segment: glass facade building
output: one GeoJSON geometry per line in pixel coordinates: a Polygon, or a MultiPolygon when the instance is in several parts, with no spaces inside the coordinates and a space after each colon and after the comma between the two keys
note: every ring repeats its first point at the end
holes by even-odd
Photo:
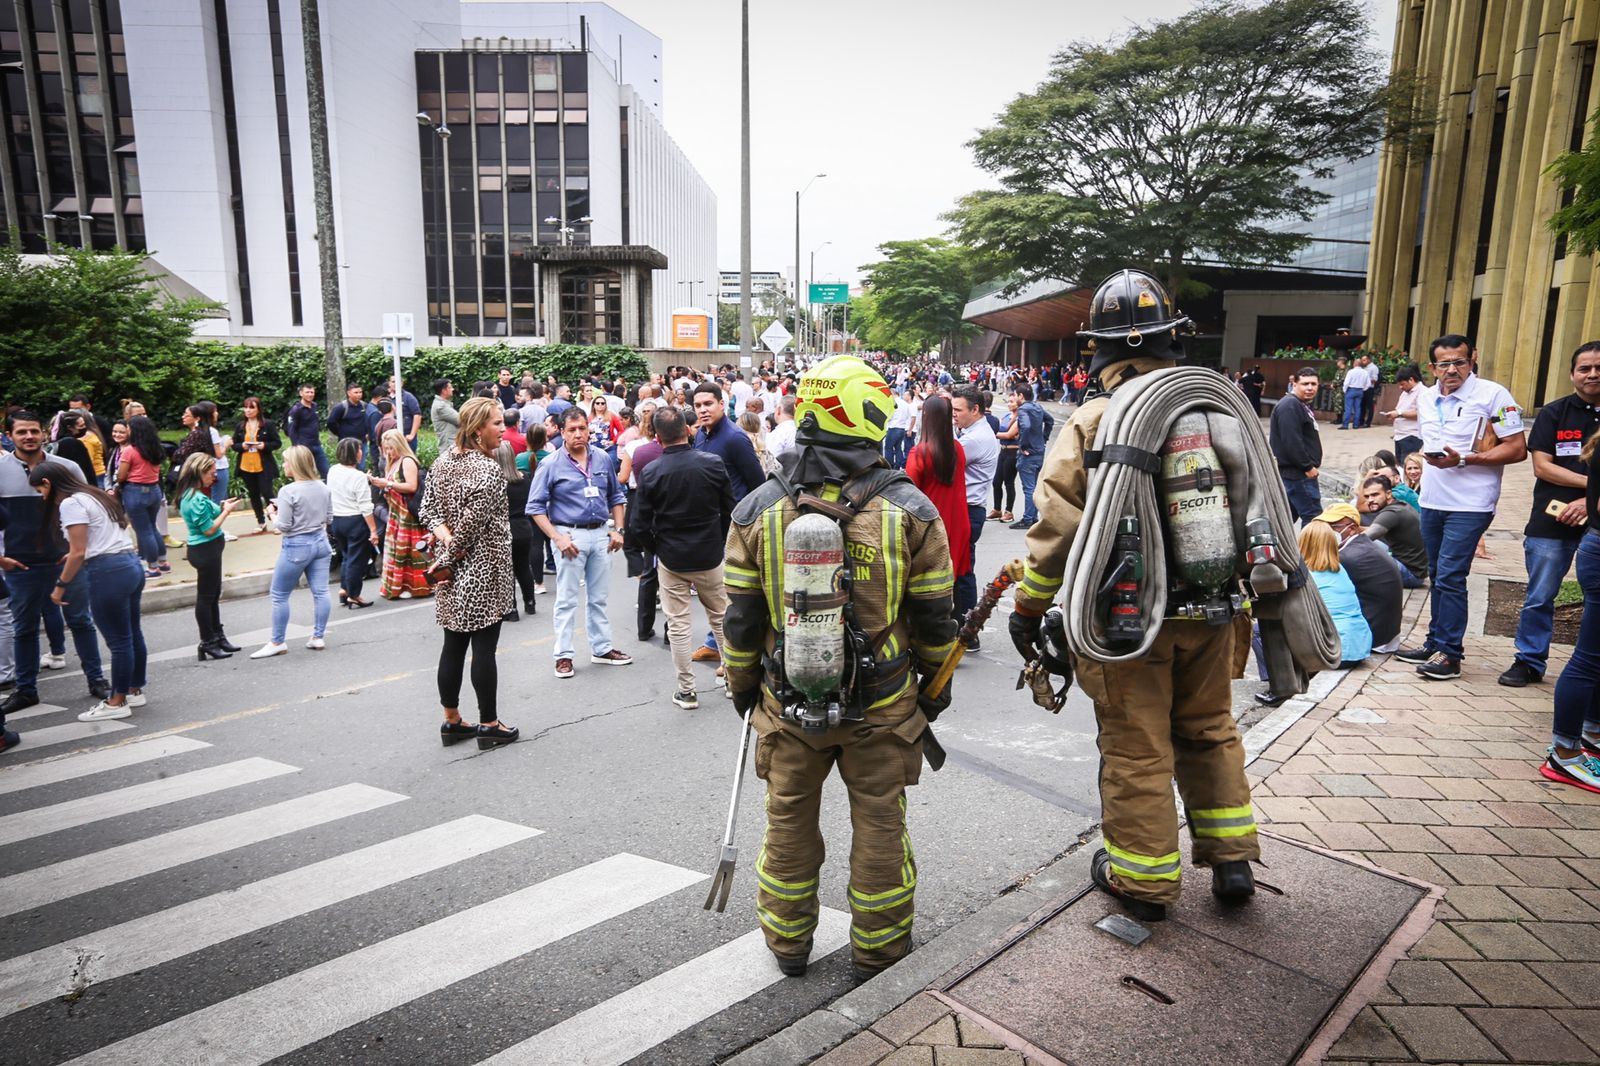
{"type": "Polygon", "coordinates": [[[0,232],[16,228],[24,252],[43,253],[53,243],[85,248],[144,250],[145,233],[121,13],[118,0],[10,0],[0,4],[0,113],[6,125],[0,138],[0,232]]]}
{"type": "Polygon", "coordinates": [[[1365,275],[1367,267],[1378,176],[1378,153],[1374,151],[1352,162],[1338,164],[1330,177],[1308,180],[1307,186],[1330,196],[1328,200],[1316,209],[1312,219],[1270,227],[1277,230],[1301,233],[1311,238],[1312,243],[1280,265],[1313,273],[1365,275]]]}

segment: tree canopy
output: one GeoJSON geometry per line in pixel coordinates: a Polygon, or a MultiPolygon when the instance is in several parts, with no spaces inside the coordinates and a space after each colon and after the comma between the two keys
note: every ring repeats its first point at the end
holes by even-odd
{"type": "Polygon", "coordinates": [[[851,303],[851,325],[869,348],[911,355],[974,333],[974,328],[962,322],[962,314],[975,281],[976,263],[967,250],[940,237],[885,242],[877,247],[884,259],[861,267],[870,298],[858,309],[857,300],[851,303]]]}
{"type": "Polygon", "coordinates": [[[73,394],[86,393],[105,402],[124,397],[154,398],[193,395],[205,385],[189,354],[193,325],[213,306],[202,300],[175,300],[156,287],[144,267],[145,254],[121,252],[95,252],[59,247],[48,262],[33,265],[24,262],[14,243],[0,250],[0,389],[7,400],[62,407],[73,394]]]}
{"type": "Polygon", "coordinates": [[[1057,55],[1047,78],[1035,91],[1018,96],[971,144],[979,166],[997,178],[1000,187],[971,193],[947,216],[959,241],[995,259],[1020,285],[1046,278],[1088,280],[1122,266],[1144,266],[1177,287],[1189,262],[1201,257],[1231,264],[1282,262],[1306,243],[1305,237],[1266,228],[1270,223],[1307,218],[1328,197],[1306,183],[1373,149],[1386,129],[1406,125],[1412,89],[1390,84],[1382,57],[1367,46],[1365,13],[1356,0],[1207,0],[1193,12],[1172,20],[1143,25],[1111,44],[1074,42],[1057,55]]]}
{"type": "Polygon", "coordinates": [[[1580,150],[1563,153],[1547,168],[1563,192],[1563,206],[1547,221],[1554,233],[1567,237],[1571,251],[1586,257],[1600,251],[1600,109],[1590,119],[1594,134],[1580,150]]]}

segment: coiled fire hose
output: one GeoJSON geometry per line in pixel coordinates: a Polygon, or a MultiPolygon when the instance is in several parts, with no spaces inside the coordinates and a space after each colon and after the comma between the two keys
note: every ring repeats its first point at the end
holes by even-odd
{"type": "Polygon", "coordinates": [[[1245,525],[1251,518],[1268,517],[1277,544],[1274,562],[1257,566],[1252,578],[1252,614],[1260,626],[1274,694],[1302,693],[1311,674],[1338,666],[1341,644],[1334,624],[1299,556],[1295,521],[1259,420],[1238,388],[1213,370],[1177,366],[1137,377],[1117,387],[1092,444],[1101,458],[1090,474],[1083,524],[1072,544],[1064,574],[1066,636],[1073,654],[1106,663],[1140,658],[1150,650],[1168,606],[1168,566],[1163,511],[1149,457],[1159,456],[1173,422],[1186,411],[1205,411],[1215,449],[1225,470],[1236,544],[1246,544],[1245,525]],[[1125,516],[1137,517],[1144,537],[1145,580],[1139,584],[1139,607],[1149,623],[1137,647],[1109,645],[1097,593],[1111,558],[1119,520],[1125,516]],[[1262,572],[1262,566],[1275,566],[1282,576],[1262,572]]]}

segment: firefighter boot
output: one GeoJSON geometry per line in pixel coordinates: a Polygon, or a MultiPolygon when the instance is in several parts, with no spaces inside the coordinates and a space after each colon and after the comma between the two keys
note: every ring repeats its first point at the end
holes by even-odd
{"type": "Polygon", "coordinates": [[[787,977],[802,977],[806,974],[808,966],[808,957],[775,955],[775,959],[780,972],[787,977]]]}
{"type": "Polygon", "coordinates": [[[1235,860],[1213,864],[1212,870],[1212,893],[1219,900],[1226,904],[1237,905],[1247,902],[1255,892],[1255,883],[1250,863],[1244,860],[1235,860]]]}
{"type": "Polygon", "coordinates": [[[1095,853],[1091,867],[1091,878],[1094,884],[1120,900],[1131,915],[1142,921],[1149,922],[1165,921],[1168,910],[1164,904],[1136,898],[1127,895],[1116,885],[1110,874],[1111,857],[1104,848],[1095,853]]]}

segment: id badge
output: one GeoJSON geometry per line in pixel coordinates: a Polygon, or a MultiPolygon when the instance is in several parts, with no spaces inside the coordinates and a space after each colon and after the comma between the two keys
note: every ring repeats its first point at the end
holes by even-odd
{"type": "Polygon", "coordinates": [[[598,487],[591,485],[586,485],[584,488],[584,496],[587,498],[599,498],[600,494],[600,491],[598,487]]]}

